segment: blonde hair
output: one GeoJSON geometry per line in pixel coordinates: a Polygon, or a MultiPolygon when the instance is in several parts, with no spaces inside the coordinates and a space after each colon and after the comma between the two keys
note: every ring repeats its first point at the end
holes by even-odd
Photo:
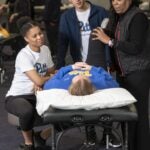
{"type": "Polygon", "coordinates": [[[71,95],[82,96],[86,95],[90,95],[90,94],[94,93],[95,89],[91,82],[88,80],[84,78],[82,80],[78,80],[78,81],[74,83],[72,81],[72,83],[69,88],[68,90],[71,95]]]}

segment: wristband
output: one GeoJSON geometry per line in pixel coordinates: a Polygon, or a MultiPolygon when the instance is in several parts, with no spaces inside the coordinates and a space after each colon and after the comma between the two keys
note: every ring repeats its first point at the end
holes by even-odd
{"type": "Polygon", "coordinates": [[[110,39],[108,43],[109,48],[110,47],[113,47],[114,45],[114,39],[110,39]]]}

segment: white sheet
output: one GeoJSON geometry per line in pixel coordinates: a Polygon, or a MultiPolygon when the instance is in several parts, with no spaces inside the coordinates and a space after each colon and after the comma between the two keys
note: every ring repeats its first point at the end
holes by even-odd
{"type": "Polygon", "coordinates": [[[133,103],[137,101],[136,100],[126,89],[120,88],[111,88],[109,89],[99,90],[94,93],[90,95],[82,96],[74,96],[69,94],[67,90],[59,89],[54,89],[39,91],[37,93],[37,103],[36,108],[39,115],[42,115],[50,106],[55,108],[64,109],[83,109],[88,110],[106,108],[113,108],[125,106],[133,103]]]}

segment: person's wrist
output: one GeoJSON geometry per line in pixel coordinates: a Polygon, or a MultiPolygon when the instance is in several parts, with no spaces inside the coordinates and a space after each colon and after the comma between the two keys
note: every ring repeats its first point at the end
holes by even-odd
{"type": "Polygon", "coordinates": [[[111,47],[115,46],[114,45],[114,39],[110,39],[108,42],[108,46],[111,47]]]}

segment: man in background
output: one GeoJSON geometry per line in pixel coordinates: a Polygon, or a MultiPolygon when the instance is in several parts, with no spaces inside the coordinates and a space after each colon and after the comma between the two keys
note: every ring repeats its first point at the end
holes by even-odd
{"type": "Polygon", "coordinates": [[[45,0],[45,7],[43,17],[43,19],[45,23],[45,27],[48,40],[52,56],[55,56],[56,55],[57,47],[56,49],[57,45],[57,40],[58,28],[59,20],[61,12],[60,13],[61,0],[45,0]]]}
{"type": "MultiPolygon", "coordinates": [[[[101,57],[105,62],[105,57],[103,52],[105,51],[104,48],[103,44],[99,45],[99,48],[91,48],[90,43],[90,41],[91,31],[99,26],[101,26],[102,21],[106,18],[107,18],[107,12],[103,7],[97,6],[85,0],[69,0],[70,4],[71,2],[73,6],[74,7],[67,10],[62,14],[59,25],[58,43],[57,56],[57,69],[58,69],[66,65],[65,58],[69,47],[70,53],[73,60],[73,62],[77,62],[81,61],[86,62],[91,65],[95,65],[98,66],[98,63],[101,61],[101,57]],[[97,60],[95,61],[93,63],[93,60],[97,60]]],[[[102,65],[100,64],[99,64],[100,67],[102,65]]]]}
{"type": "Polygon", "coordinates": [[[0,4],[0,15],[2,15],[4,11],[7,7],[8,6],[4,4],[0,4]]]}

